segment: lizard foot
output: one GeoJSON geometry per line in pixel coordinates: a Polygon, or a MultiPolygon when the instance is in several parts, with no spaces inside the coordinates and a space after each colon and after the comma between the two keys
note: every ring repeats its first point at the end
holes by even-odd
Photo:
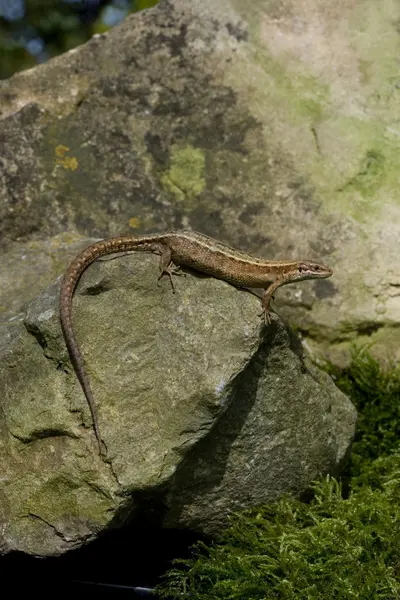
{"type": "Polygon", "coordinates": [[[170,266],[166,267],[163,267],[157,280],[157,285],[160,285],[160,281],[165,274],[169,277],[173,293],[175,293],[175,287],[172,276],[174,275],[181,276],[186,276],[186,273],[182,272],[180,268],[180,266],[170,266]]]}

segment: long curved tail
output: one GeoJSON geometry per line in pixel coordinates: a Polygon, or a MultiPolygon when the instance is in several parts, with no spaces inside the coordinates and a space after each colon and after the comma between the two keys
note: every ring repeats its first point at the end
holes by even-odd
{"type": "Polygon", "coordinates": [[[75,289],[83,272],[99,256],[98,252],[94,253],[92,247],[90,246],[75,258],[70,265],[63,277],[60,292],[60,319],[63,335],[74,370],[81,385],[88,403],[90,409],[94,430],[99,448],[100,454],[104,454],[104,445],[101,439],[96,408],[95,401],[88,377],[85,370],[83,358],[73,330],[72,315],[72,300],[75,289]]]}
{"type": "Polygon", "coordinates": [[[89,246],[74,258],[63,277],[60,292],[60,320],[64,338],[74,370],[81,385],[88,403],[92,417],[93,425],[99,448],[100,454],[104,454],[105,446],[101,439],[94,396],[86,372],[82,355],[73,330],[72,315],[72,301],[75,290],[81,276],[87,267],[99,257],[104,255],[135,250],[153,252],[163,236],[155,234],[146,236],[130,236],[110,238],[93,244],[89,246]]]}

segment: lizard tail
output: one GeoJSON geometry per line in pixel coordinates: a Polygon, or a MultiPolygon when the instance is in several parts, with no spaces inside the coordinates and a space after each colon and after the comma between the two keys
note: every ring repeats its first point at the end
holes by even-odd
{"type": "Polygon", "coordinates": [[[83,358],[73,330],[72,317],[72,301],[74,292],[82,274],[89,265],[101,256],[113,253],[133,250],[142,251],[152,251],[159,240],[160,235],[151,235],[147,236],[129,236],[112,238],[92,244],[75,257],[69,266],[61,282],[60,297],[60,318],[62,331],[71,361],[76,374],[83,390],[90,409],[93,425],[99,448],[100,454],[104,454],[104,444],[101,439],[98,422],[95,401],[88,377],[85,370],[83,358]]]}
{"type": "Polygon", "coordinates": [[[93,252],[92,247],[89,247],[75,258],[64,275],[62,280],[60,292],[60,319],[62,331],[72,365],[85,395],[90,410],[93,426],[99,449],[101,455],[105,455],[104,444],[101,439],[94,396],[91,387],[88,377],[85,371],[83,358],[73,330],[72,317],[72,300],[75,289],[83,272],[100,254],[93,252]]]}

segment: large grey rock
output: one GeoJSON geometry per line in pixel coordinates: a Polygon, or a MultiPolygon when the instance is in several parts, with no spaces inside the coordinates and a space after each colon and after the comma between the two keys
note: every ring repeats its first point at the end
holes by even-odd
{"type": "Polygon", "coordinates": [[[390,0],[355,2],[351,0],[310,0],[260,1],[163,0],[153,9],[131,16],[115,29],[62,56],[0,83],[0,249],[1,314],[4,322],[16,315],[26,300],[35,296],[59,274],[69,260],[65,234],[102,237],[122,233],[192,227],[246,250],[270,258],[315,258],[328,263],[335,270],[332,280],[288,286],[277,295],[281,312],[307,337],[310,349],[343,364],[353,341],[374,342],[373,352],[400,357],[400,284],[397,266],[400,234],[400,209],[398,201],[399,146],[398,5],[390,0]],[[51,239],[59,240],[60,247],[50,248],[51,239]]]}
{"type": "Polygon", "coordinates": [[[58,281],[32,301],[24,319],[0,328],[0,551],[18,550],[41,556],[62,553],[94,538],[99,532],[123,522],[127,517],[155,523],[217,533],[231,510],[274,499],[286,491],[301,493],[317,475],[336,471],[344,460],[354,432],[355,409],[327,375],[321,374],[302,355],[301,345],[293,332],[276,317],[266,329],[258,315],[261,307],[255,297],[215,279],[191,275],[176,280],[177,292],[173,295],[166,279],[157,287],[157,257],[135,254],[95,263],[84,274],[74,300],[74,323],[98,406],[100,428],[108,449],[106,462],[98,455],[86,400],[70,366],[58,319],[58,281]],[[164,507],[154,512],[154,505],[164,507]]]}

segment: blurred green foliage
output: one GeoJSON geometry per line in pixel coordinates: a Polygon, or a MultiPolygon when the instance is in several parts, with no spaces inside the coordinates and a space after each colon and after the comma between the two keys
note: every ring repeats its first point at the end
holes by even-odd
{"type": "Polygon", "coordinates": [[[15,72],[34,66],[87,41],[92,35],[106,31],[130,13],[154,6],[158,0],[0,0],[0,79],[8,78],[15,72]]]}

